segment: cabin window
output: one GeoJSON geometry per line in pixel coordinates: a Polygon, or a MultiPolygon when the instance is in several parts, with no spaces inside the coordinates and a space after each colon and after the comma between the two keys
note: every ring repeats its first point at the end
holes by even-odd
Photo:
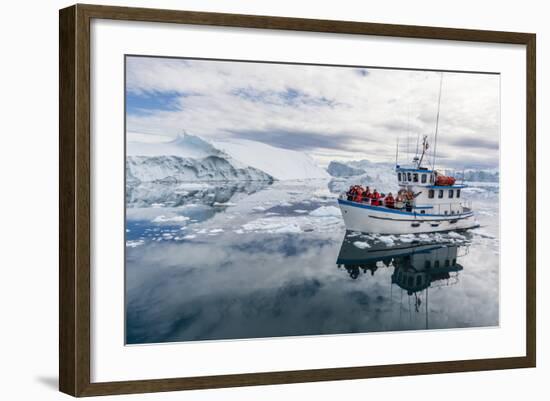
{"type": "Polygon", "coordinates": [[[414,173],[413,176],[413,182],[418,182],[418,173],[414,173]]]}
{"type": "Polygon", "coordinates": [[[439,190],[438,194],[438,198],[442,199],[444,195],[444,191],[443,190],[439,190]]]}
{"type": "Polygon", "coordinates": [[[434,175],[432,174],[430,174],[430,183],[433,183],[434,181],[434,175]]]}
{"type": "Polygon", "coordinates": [[[452,265],[455,266],[456,264],[456,258],[454,258],[452,262],[452,265]]]}
{"type": "Polygon", "coordinates": [[[434,268],[439,268],[440,266],[440,262],[441,261],[437,260],[434,262],[434,268]]]}
{"type": "Polygon", "coordinates": [[[422,282],[422,276],[420,275],[419,274],[416,278],[416,286],[420,286],[422,282]]]}
{"type": "Polygon", "coordinates": [[[425,263],[425,269],[429,269],[431,268],[431,264],[429,260],[426,260],[425,263]]]}
{"type": "Polygon", "coordinates": [[[430,189],[428,193],[428,197],[430,198],[434,198],[434,192],[436,192],[432,189],[430,189]]]}
{"type": "Polygon", "coordinates": [[[447,215],[448,213],[447,209],[446,211],[445,209],[444,214],[447,215]]]}
{"type": "Polygon", "coordinates": [[[421,212],[421,214],[425,214],[425,210],[421,210],[420,214],[421,212]]]}
{"type": "Polygon", "coordinates": [[[454,196],[454,190],[452,189],[450,189],[448,194],[449,198],[453,198],[454,196]]]}
{"type": "Polygon", "coordinates": [[[427,182],[427,178],[426,174],[422,174],[421,177],[421,181],[422,183],[426,183],[427,182]]]}
{"type": "Polygon", "coordinates": [[[460,194],[461,190],[459,189],[457,189],[456,192],[456,197],[459,198],[460,198],[460,194]]]}
{"type": "Polygon", "coordinates": [[[407,283],[409,287],[412,287],[414,283],[414,279],[413,276],[409,276],[408,279],[408,283],[407,283]]]}
{"type": "Polygon", "coordinates": [[[402,180],[402,176],[401,173],[398,173],[398,181],[401,181],[402,180]]]}
{"type": "Polygon", "coordinates": [[[450,266],[450,262],[447,258],[445,261],[445,267],[449,267],[450,266]]]}
{"type": "Polygon", "coordinates": [[[411,178],[411,173],[409,173],[411,172],[407,173],[407,177],[409,182],[412,181],[411,178]]]}

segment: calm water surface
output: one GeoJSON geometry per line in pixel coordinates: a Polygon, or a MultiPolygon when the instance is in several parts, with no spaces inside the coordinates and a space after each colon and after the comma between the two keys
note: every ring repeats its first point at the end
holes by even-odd
{"type": "Polygon", "coordinates": [[[126,340],[128,344],[389,331],[493,326],[499,323],[499,291],[498,187],[481,185],[467,194],[473,200],[482,227],[465,233],[456,233],[408,236],[368,236],[346,231],[336,205],[336,194],[329,192],[327,181],[313,181],[229,186],[190,184],[168,185],[154,184],[131,188],[127,192],[126,262],[126,340]]]}

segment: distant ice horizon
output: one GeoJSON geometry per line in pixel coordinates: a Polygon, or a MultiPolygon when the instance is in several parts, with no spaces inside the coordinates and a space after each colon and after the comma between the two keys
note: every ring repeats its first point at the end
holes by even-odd
{"type": "MultiPolygon", "coordinates": [[[[195,136],[210,142],[240,142],[239,139],[229,137],[208,139],[182,130],[181,132],[174,135],[126,131],[126,143],[155,144],[168,144],[185,135],[195,136]]],[[[387,159],[381,159],[376,157],[376,155],[371,155],[365,152],[358,152],[355,154],[337,155],[339,154],[329,155],[325,158],[318,158],[314,155],[310,155],[320,168],[327,169],[331,162],[336,162],[347,163],[367,160],[376,163],[382,163],[395,164],[395,157],[387,159]]],[[[451,170],[458,170],[462,169],[471,170],[499,171],[499,166],[492,167],[484,166],[464,166],[460,168],[454,167],[445,167],[436,159],[436,167],[451,170]]],[[[398,164],[405,165],[412,164],[413,152],[409,152],[409,154],[400,147],[401,151],[398,164]]],[[[255,142],[283,150],[290,150],[287,148],[270,145],[258,140],[251,139],[247,139],[243,141],[255,142]]],[[[426,166],[431,163],[425,163],[426,166]]]]}

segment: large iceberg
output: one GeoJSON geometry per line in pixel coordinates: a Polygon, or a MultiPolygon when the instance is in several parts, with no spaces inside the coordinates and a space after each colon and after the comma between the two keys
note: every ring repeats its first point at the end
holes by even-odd
{"type": "Polygon", "coordinates": [[[187,158],[171,155],[164,156],[127,156],[126,161],[126,174],[128,183],[157,182],[182,182],[205,181],[272,181],[273,179],[270,175],[252,167],[243,167],[232,162],[231,158],[225,158],[221,156],[209,156],[199,159],[187,158]]]}
{"type": "Polygon", "coordinates": [[[328,173],[316,164],[312,158],[300,152],[275,147],[255,141],[234,139],[215,142],[208,141],[196,135],[184,134],[169,142],[140,142],[130,141],[127,144],[126,171],[128,183],[153,182],[225,181],[262,181],[328,178],[328,173]]]}

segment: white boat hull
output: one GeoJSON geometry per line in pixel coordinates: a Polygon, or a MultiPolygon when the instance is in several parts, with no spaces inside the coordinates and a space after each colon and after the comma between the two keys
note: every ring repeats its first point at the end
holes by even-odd
{"type": "Polygon", "coordinates": [[[422,214],[414,212],[408,212],[384,207],[367,205],[341,199],[337,199],[347,230],[363,232],[364,233],[395,234],[427,233],[471,229],[479,226],[472,211],[459,214],[450,215],[422,214]]]}

